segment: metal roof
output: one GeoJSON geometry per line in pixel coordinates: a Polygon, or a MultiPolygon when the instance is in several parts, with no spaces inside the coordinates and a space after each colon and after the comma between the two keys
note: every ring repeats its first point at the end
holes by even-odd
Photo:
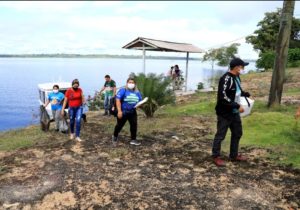
{"type": "Polygon", "coordinates": [[[182,52],[197,53],[201,53],[205,52],[205,51],[191,44],[185,43],[181,43],[166,41],[152,39],[140,37],[139,37],[121,48],[130,49],[144,50],[143,49],[147,50],[152,51],[156,51],[175,52],[182,52]]]}

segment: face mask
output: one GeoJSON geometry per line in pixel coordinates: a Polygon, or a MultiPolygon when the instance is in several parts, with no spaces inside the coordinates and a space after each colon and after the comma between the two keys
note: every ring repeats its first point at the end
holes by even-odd
{"type": "Polygon", "coordinates": [[[134,89],[135,88],[135,84],[129,83],[127,85],[129,89],[134,89]]]}
{"type": "Polygon", "coordinates": [[[56,89],[52,91],[54,92],[52,93],[56,93],[60,92],[56,89]]]}

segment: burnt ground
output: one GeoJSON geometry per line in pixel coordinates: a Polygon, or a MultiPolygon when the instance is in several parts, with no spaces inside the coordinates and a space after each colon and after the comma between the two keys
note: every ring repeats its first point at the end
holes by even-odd
{"type": "Polygon", "coordinates": [[[210,155],[212,139],[207,136],[213,133],[210,127],[212,119],[200,117],[180,117],[180,127],[155,131],[141,136],[142,146],[133,146],[129,145],[128,127],[121,133],[119,146],[115,147],[111,146],[111,134],[107,124],[112,123],[114,119],[104,118],[99,119],[99,115],[90,116],[82,132],[82,137],[85,141],[80,143],[68,139],[68,136],[52,132],[50,141],[38,144],[33,147],[12,152],[0,153],[0,209],[126,209],[295,209],[300,208],[300,171],[290,167],[277,165],[265,156],[273,151],[256,148],[241,148],[241,152],[246,153],[250,160],[245,163],[236,163],[228,162],[226,167],[218,168],[213,164],[210,155]]]}

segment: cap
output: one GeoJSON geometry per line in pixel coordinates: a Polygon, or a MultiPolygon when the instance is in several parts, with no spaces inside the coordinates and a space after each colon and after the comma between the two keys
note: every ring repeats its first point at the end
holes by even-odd
{"type": "Polygon", "coordinates": [[[239,58],[235,58],[231,60],[230,63],[230,68],[233,68],[237,66],[246,66],[250,63],[246,62],[245,62],[241,59],[239,58]]]}

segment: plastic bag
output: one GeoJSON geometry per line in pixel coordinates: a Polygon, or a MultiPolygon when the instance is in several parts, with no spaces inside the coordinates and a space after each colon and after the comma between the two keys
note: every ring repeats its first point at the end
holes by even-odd
{"type": "Polygon", "coordinates": [[[244,97],[241,97],[240,99],[240,103],[243,108],[244,108],[244,112],[239,114],[241,115],[239,116],[244,117],[250,115],[252,108],[254,104],[254,100],[251,99],[247,97],[248,98],[244,97]],[[249,102],[249,104],[247,103],[249,102]],[[248,102],[247,101],[248,99],[248,102]]]}
{"type": "Polygon", "coordinates": [[[40,119],[41,129],[44,131],[48,131],[50,126],[50,118],[47,112],[47,111],[43,105],[41,105],[40,108],[40,119]]]}

